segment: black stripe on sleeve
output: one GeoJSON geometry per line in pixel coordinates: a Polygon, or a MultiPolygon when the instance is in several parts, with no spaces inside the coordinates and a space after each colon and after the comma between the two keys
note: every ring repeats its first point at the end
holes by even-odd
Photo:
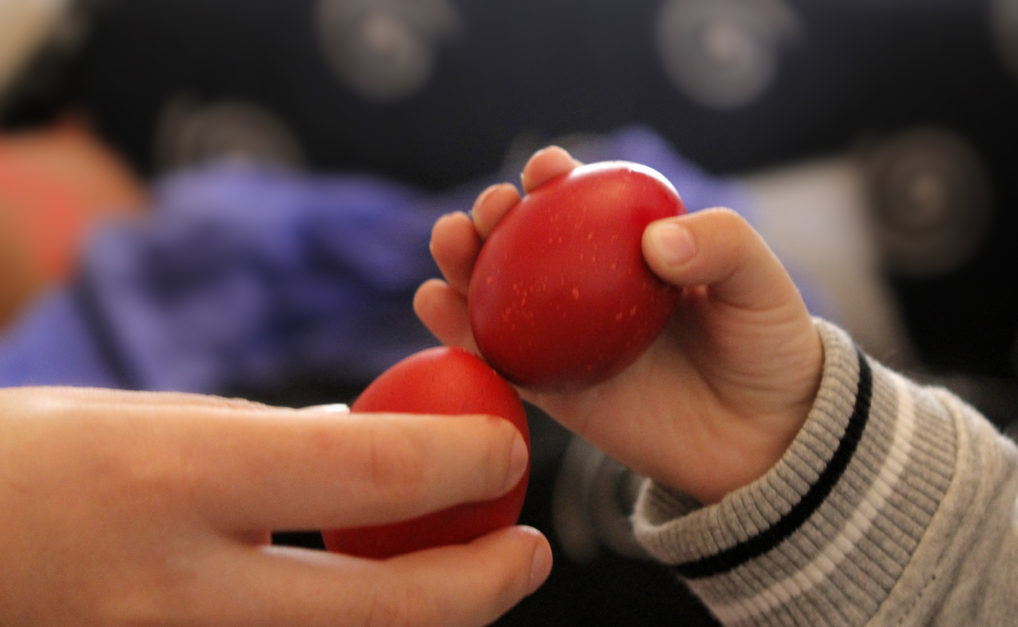
{"type": "Polygon", "coordinates": [[[857,352],[860,366],[858,388],[855,404],[844,434],[828,465],[800,501],[783,517],[775,524],[762,532],[718,553],[672,567],[675,572],[687,579],[699,579],[723,574],[748,561],[758,557],[774,548],[800,528],[809,517],[820,507],[844,473],[856,450],[869,418],[873,384],[871,368],[862,353],[857,352]]]}

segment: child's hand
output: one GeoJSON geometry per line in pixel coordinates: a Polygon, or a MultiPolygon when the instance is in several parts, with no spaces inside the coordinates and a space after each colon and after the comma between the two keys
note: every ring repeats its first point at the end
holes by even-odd
{"type": "MultiPolygon", "coordinates": [[[[663,280],[685,288],[677,310],[664,332],[637,362],[612,379],[583,391],[558,394],[521,390],[523,396],[588,441],[630,468],[709,504],[760,476],[776,462],[805,420],[817,392],[822,364],[822,349],[818,333],[794,283],[764,241],[741,217],[729,210],[713,209],[655,222],[644,232],[643,251],[648,264],[663,280]]],[[[417,315],[442,342],[476,351],[467,316],[466,294],[472,269],[483,242],[500,218],[519,200],[519,193],[508,183],[486,189],[476,200],[471,217],[460,212],[442,217],[434,227],[430,249],[446,280],[430,280],[421,286],[414,301],[417,315]]],[[[523,170],[522,181],[525,193],[579,165],[567,152],[553,146],[534,155],[523,170]]]]}

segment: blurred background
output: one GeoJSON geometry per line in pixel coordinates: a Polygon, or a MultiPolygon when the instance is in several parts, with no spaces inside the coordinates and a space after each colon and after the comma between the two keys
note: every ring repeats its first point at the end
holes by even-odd
{"type": "MultiPolygon", "coordinates": [[[[915,377],[950,386],[1007,431],[1018,426],[1018,155],[1018,0],[903,0],[894,4],[856,0],[488,0],[0,0],[0,385],[69,384],[236,394],[287,405],[349,401],[372,377],[399,358],[435,342],[414,319],[409,303],[417,283],[437,273],[426,250],[431,223],[444,212],[468,209],[484,185],[516,178],[530,152],[551,142],[565,145],[583,160],[630,159],[656,167],[673,181],[691,210],[718,205],[733,206],[758,227],[792,271],[813,311],[846,326],[868,352],[915,377]]],[[[633,544],[626,521],[637,477],[533,411],[534,470],[523,521],[543,529],[557,546],[558,562],[548,585],[502,620],[510,624],[710,624],[710,618],[665,570],[645,561],[633,544]]],[[[315,545],[314,533],[280,534],[279,541],[315,545]]]]}

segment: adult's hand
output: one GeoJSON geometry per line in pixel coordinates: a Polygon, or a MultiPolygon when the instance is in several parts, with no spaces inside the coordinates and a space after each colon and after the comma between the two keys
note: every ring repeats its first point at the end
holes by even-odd
{"type": "Polygon", "coordinates": [[[377,624],[462,625],[490,623],[543,582],[550,568],[550,548],[540,533],[520,526],[497,531],[466,545],[438,548],[380,561],[269,544],[271,530],[309,530],[391,522],[463,502],[495,498],[514,486],[526,468],[526,448],[516,428],[500,418],[454,419],[439,416],[359,415],[321,409],[284,409],[208,396],[63,388],[12,388],[0,390],[0,538],[4,574],[0,581],[0,624],[174,624],[377,624]]]}

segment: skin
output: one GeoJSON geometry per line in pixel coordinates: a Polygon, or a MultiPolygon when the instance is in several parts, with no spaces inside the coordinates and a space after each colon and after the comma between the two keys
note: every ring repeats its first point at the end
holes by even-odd
{"type": "Polygon", "coordinates": [[[341,625],[352,624],[478,625],[490,623],[542,583],[551,568],[550,546],[540,533],[524,527],[505,528],[466,545],[432,549],[380,562],[317,551],[269,545],[270,530],[304,530],[390,522],[467,501],[495,498],[516,484],[527,464],[526,446],[510,422],[491,417],[474,419],[388,414],[358,415],[334,408],[285,409],[208,396],[62,388],[12,388],[0,390],[0,528],[4,575],[0,580],[0,623],[7,625],[174,625],[341,625]]]}
{"type": "MultiPolygon", "coordinates": [[[[820,338],[796,286],[766,243],[739,215],[729,209],[710,209],[652,223],[641,241],[646,262],[662,280],[682,288],[681,302],[667,328],[638,361],[611,380],[583,390],[558,394],[522,389],[520,394],[577,434],[630,468],[706,503],[714,503],[728,493],[759,478],[776,463],[806,419],[819,387],[823,358],[820,338]]],[[[504,183],[488,188],[477,199],[470,215],[460,212],[441,217],[432,229],[431,252],[445,279],[428,280],[417,291],[414,306],[419,318],[443,343],[477,352],[467,317],[467,292],[471,270],[485,238],[521,195],[514,185],[504,183]]],[[[536,152],[522,171],[523,194],[580,164],[558,146],[536,152]]]]}

